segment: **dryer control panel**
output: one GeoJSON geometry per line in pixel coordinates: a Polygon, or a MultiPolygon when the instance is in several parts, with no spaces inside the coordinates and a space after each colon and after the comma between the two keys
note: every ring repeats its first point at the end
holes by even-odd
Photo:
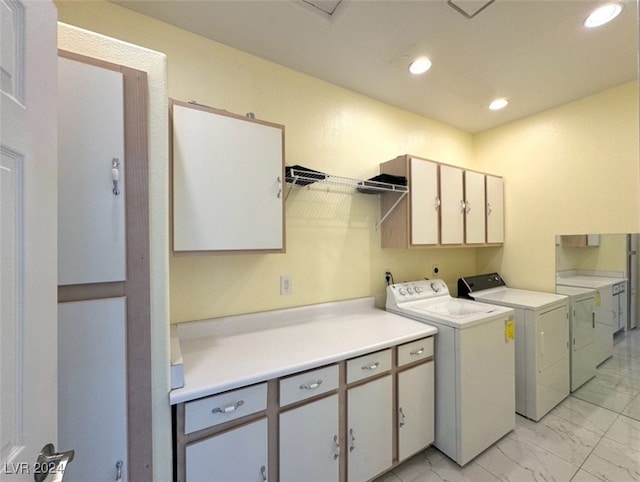
{"type": "Polygon", "coordinates": [[[490,273],[486,274],[459,278],[457,283],[458,291],[458,297],[463,298],[471,298],[470,293],[503,286],[506,286],[505,282],[498,273],[490,273]]]}

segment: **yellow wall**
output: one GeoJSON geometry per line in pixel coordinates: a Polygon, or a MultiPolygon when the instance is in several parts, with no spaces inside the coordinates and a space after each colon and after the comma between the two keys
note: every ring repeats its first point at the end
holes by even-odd
{"type": "Polygon", "coordinates": [[[591,271],[606,271],[624,273],[627,268],[627,234],[605,234],[600,236],[600,246],[581,248],[564,248],[560,246],[556,246],[557,260],[557,267],[558,271],[574,270],[591,271]]]}
{"type": "Polygon", "coordinates": [[[177,257],[171,259],[171,320],[175,322],[373,295],[380,306],[384,298],[384,270],[391,269],[397,282],[430,276],[432,264],[439,264],[443,278],[453,289],[458,276],[499,270],[513,287],[555,290],[555,233],[638,231],[638,85],[634,82],[473,137],[459,130],[398,109],[175,28],[105,2],[58,2],[60,20],[168,54],[169,96],[182,100],[191,100],[238,113],[254,112],[256,117],[286,125],[286,164],[300,164],[333,174],[364,179],[378,173],[378,164],[403,152],[505,176],[506,240],[504,248],[405,250],[382,250],[374,226],[379,214],[376,196],[328,194],[294,190],[287,203],[287,253],[282,255],[254,255],[177,257]],[[279,275],[293,275],[293,295],[279,296],[279,275]]]}
{"type": "Polygon", "coordinates": [[[497,266],[510,286],[551,291],[555,290],[555,234],[561,234],[637,232],[640,228],[638,220],[639,193],[638,82],[632,82],[478,135],[475,139],[476,168],[501,172],[505,178],[506,227],[504,248],[497,256],[491,257],[479,251],[478,262],[479,272],[487,266],[497,266]]]}

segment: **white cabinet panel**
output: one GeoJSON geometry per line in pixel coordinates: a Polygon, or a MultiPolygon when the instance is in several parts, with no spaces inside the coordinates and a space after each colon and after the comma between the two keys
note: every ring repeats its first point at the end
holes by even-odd
{"type": "Polygon", "coordinates": [[[441,226],[441,244],[459,244],[463,243],[464,227],[464,213],[463,170],[452,166],[444,165],[440,165],[441,226]]]}
{"type": "Polygon", "coordinates": [[[503,178],[489,175],[486,175],[487,229],[487,243],[504,243],[504,183],[503,178]]]}
{"type": "Polygon", "coordinates": [[[439,211],[438,178],[438,167],[436,163],[424,160],[411,158],[410,163],[410,170],[411,188],[410,192],[411,204],[411,221],[410,225],[411,235],[411,245],[434,245],[438,243],[439,233],[439,211]]]}
{"type": "Polygon", "coordinates": [[[280,415],[280,481],[328,482],[338,482],[339,478],[338,413],[338,395],[333,395],[286,412],[280,415]]]}
{"type": "Polygon", "coordinates": [[[432,443],[434,438],[434,362],[428,362],[398,373],[398,417],[399,461],[403,460],[432,443]]]}
{"type": "Polygon", "coordinates": [[[347,417],[348,431],[347,435],[348,453],[348,481],[353,482],[365,482],[392,465],[392,400],[393,394],[391,376],[387,376],[357,387],[349,389],[347,395],[348,400],[347,417]]]}
{"type": "Polygon", "coordinates": [[[186,481],[191,482],[264,482],[268,473],[267,458],[267,419],[263,419],[186,446],[186,481]]]}
{"type": "Polygon", "coordinates": [[[189,251],[282,250],[284,246],[283,145],[284,127],[241,117],[215,110],[182,105],[174,101],[172,111],[173,133],[173,246],[175,251],[189,251]]]}
{"type": "Polygon", "coordinates": [[[485,183],[485,175],[474,171],[464,171],[464,178],[465,200],[465,243],[472,244],[481,244],[486,242],[486,235],[485,224],[486,220],[485,183]]]}
{"type": "Polygon", "coordinates": [[[64,482],[108,481],[115,480],[117,460],[123,460],[122,474],[126,482],[127,438],[125,325],[126,307],[125,297],[96,300],[60,303],[58,310],[58,378],[59,450],[75,449],[75,458],[65,472],[64,482]]]}
{"type": "Polygon", "coordinates": [[[125,213],[123,77],[121,73],[65,58],[59,58],[59,122],[58,157],[59,161],[58,180],[58,221],[59,285],[120,281],[126,279],[125,213]],[[113,158],[118,159],[119,185],[119,195],[113,193],[113,158]]]}

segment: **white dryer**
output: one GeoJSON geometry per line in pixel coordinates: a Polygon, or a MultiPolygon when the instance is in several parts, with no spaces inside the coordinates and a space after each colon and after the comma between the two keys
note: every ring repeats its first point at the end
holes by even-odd
{"type": "Polygon", "coordinates": [[[435,338],[435,446],[460,465],[464,465],[515,427],[515,360],[513,334],[514,325],[512,309],[450,297],[448,288],[442,280],[422,281],[394,284],[387,287],[386,310],[438,327],[438,332],[435,338]]]}
{"type": "Polygon", "coordinates": [[[572,392],[595,376],[598,362],[596,348],[596,324],[595,320],[596,300],[596,291],[592,289],[581,288],[569,286],[557,286],[556,293],[568,296],[569,304],[570,348],[570,367],[571,371],[570,388],[572,392]]]}
{"type": "Polygon", "coordinates": [[[516,359],[516,412],[536,422],[570,394],[570,372],[569,331],[567,297],[556,294],[508,288],[498,272],[462,278],[458,279],[458,296],[514,309],[516,329],[515,337],[516,359]]]}

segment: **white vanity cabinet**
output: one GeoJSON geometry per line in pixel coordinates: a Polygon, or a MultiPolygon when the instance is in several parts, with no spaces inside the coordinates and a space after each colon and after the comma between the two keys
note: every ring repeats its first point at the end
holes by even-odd
{"type": "Polygon", "coordinates": [[[171,150],[172,156],[173,252],[223,251],[228,252],[243,251],[284,252],[285,244],[283,179],[284,175],[284,126],[232,114],[228,112],[171,100],[172,138],[171,150]]]}
{"type": "Polygon", "coordinates": [[[383,193],[380,212],[390,213],[382,225],[382,248],[405,248],[497,244],[504,241],[504,221],[503,178],[407,155],[403,155],[379,165],[381,173],[407,177],[410,194],[391,209],[399,199],[395,193],[383,193]]]}
{"type": "MultiPolygon", "coordinates": [[[[203,323],[194,322],[193,332],[197,337],[182,340],[181,351],[185,365],[185,385],[170,394],[174,408],[175,464],[176,482],[244,481],[366,482],[391,469],[401,461],[430,445],[434,439],[435,414],[434,410],[433,341],[438,329],[379,310],[374,310],[372,297],[368,316],[353,316],[353,312],[346,312],[340,323],[344,336],[335,340],[336,323],[325,318],[311,322],[287,324],[276,329],[234,333],[226,326],[211,325],[211,329],[221,329],[221,335],[202,339],[203,323]],[[228,390],[210,395],[210,385],[189,385],[189,381],[208,377],[210,372],[215,377],[223,376],[228,390]],[[295,339],[323,339],[322,346],[280,344],[277,356],[273,356],[273,346],[295,335],[295,339]],[[232,366],[233,378],[207,367],[232,366]],[[251,359],[237,348],[253,346],[251,359]],[[190,369],[187,364],[197,351],[197,367],[190,369]],[[239,380],[252,380],[254,384],[243,387],[239,380]],[[394,335],[405,332],[413,334],[409,337],[394,335]],[[316,366],[317,360],[324,360],[327,364],[316,366]],[[211,353],[204,349],[209,340],[211,353]]],[[[244,321],[251,324],[273,314],[251,314],[244,321]]],[[[294,315],[302,316],[299,307],[294,315]]]]}

